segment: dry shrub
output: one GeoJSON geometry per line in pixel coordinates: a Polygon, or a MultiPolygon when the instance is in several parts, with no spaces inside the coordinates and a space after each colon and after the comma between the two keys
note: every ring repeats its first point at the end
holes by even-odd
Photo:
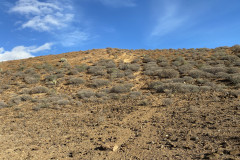
{"type": "Polygon", "coordinates": [[[165,69],[158,71],[157,75],[161,78],[175,78],[179,77],[179,72],[173,69],[165,69]]]}
{"type": "Polygon", "coordinates": [[[1,101],[0,102],[0,109],[3,108],[8,107],[8,106],[5,102],[1,101]]]}
{"type": "Polygon", "coordinates": [[[133,86],[133,84],[128,84],[130,83],[126,84],[120,84],[112,87],[111,90],[112,93],[125,93],[130,92],[130,91],[133,86]]]}
{"type": "Polygon", "coordinates": [[[229,78],[230,82],[234,84],[235,85],[239,84],[240,82],[240,75],[238,74],[233,74],[235,75],[231,75],[229,78]]]}
{"type": "Polygon", "coordinates": [[[188,84],[178,83],[164,83],[161,85],[155,86],[154,89],[159,93],[164,93],[164,92],[166,89],[172,91],[170,92],[181,93],[188,93],[188,92],[192,93],[199,92],[199,87],[195,85],[188,84]]]}
{"type": "Polygon", "coordinates": [[[93,74],[95,76],[101,75],[102,76],[107,74],[104,66],[90,66],[88,70],[89,75],[90,74],[93,74]]]}
{"type": "Polygon", "coordinates": [[[77,85],[85,83],[85,80],[81,78],[75,77],[71,78],[67,81],[68,86],[69,85],[77,85]]]}
{"type": "Polygon", "coordinates": [[[212,77],[212,74],[199,70],[195,69],[193,71],[192,69],[189,73],[189,77],[190,76],[193,78],[207,78],[212,77]]]}
{"type": "Polygon", "coordinates": [[[77,97],[81,99],[88,98],[95,96],[95,92],[91,91],[93,90],[86,89],[82,89],[84,90],[80,90],[76,95],[77,97]]]}
{"type": "Polygon", "coordinates": [[[77,75],[79,73],[77,69],[72,69],[66,74],[69,75],[77,75]]]}
{"type": "Polygon", "coordinates": [[[42,86],[37,86],[35,87],[30,90],[30,94],[34,94],[43,93],[48,93],[49,91],[50,90],[46,87],[42,86]]]}
{"type": "Polygon", "coordinates": [[[76,65],[75,68],[78,72],[82,72],[86,71],[89,67],[89,66],[85,64],[80,64],[82,65],[76,65]]]}
{"type": "Polygon", "coordinates": [[[109,84],[111,82],[109,80],[103,79],[94,79],[92,83],[92,86],[96,88],[104,86],[109,84]]]}
{"type": "Polygon", "coordinates": [[[35,84],[39,82],[40,80],[40,76],[26,76],[24,79],[24,81],[28,84],[35,84]]]}
{"type": "Polygon", "coordinates": [[[119,65],[119,69],[124,70],[129,70],[134,71],[134,72],[139,70],[140,69],[140,65],[137,63],[131,63],[133,64],[126,63],[122,63],[119,65]]]}

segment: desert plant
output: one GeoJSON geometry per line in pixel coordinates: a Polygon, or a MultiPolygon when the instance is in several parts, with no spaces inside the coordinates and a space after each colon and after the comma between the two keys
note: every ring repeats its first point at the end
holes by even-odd
{"type": "Polygon", "coordinates": [[[76,95],[77,97],[81,99],[88,98],[95,96],[95,93],[91,90],[87,89],[83,89],[83,90],[78,91],[76,95]]]}
{"type": "Polygon", "coordinates": [[[210,67],[202,68],[203,71],[213,74],[215,74],[219,72],[225,72],[228,70],[224,67],[216,67],[208,66],[210,67]]]}
{"type": "Polygon", "coordinates": [[[240,53],[240,45],[235,45],[231,47],[232,51],[235,53],[240,53]]]}
{"type": "Polygon", "coordinates": [[[111,82],[110,81],[105,79],[94,79],[92,82],[92,86],[97,88],[100,87],[107,85],[111,82]]]}
{"type": "Polygon", "coordinates": [[[126,84],[120,84],[112,87],[111,90],[112,93],[123,93],[130,92],[130,91],[133,86],[133,84],[128,83],[126,84]]]}
{"type": "Polygon", "coordinates": [[[0,102],[0,109],[3,108],[8,107],[8,106],[5,102],[1,101],[0,102]]]}
{"type": "Polygon", "coordinates": [[[173,102],[173,100],[169,98],[164,98],[162,101],[162,105],[167,106],[171,105],[173,102]]]}
{"type": "Polygon", "coordinates": [[[94,76],[102,75],[106,75],[106,71],[104,66],[90,66],[88,70],[88,73],[91,74],[96,75],[94,76]]]}
{"type": "Polygon", "coordinates": [[[40,76],[26,76],[25,78],[24,76],[24,81],[28,84],[35,84],[39,82],[40,78],[40,76]]]}
{"type": "Polygon", "coordinates": [[[185,64],[186,62],[184,58],[180,56],[175,59],[174,60],[172,63],[172,65],[176,66],[180,66],[185,64]]]}
{"type": "Polygon", "coordinates": [[[112,60],[100,59],[102,60],[100,60],[94,65],[99,66],[105,66],[107,68],[116,68],[116,65],[114,61],[112,60]]]}
{"type": "Polygon", "coordinates": [[[70,71],[66,74],[69,75],[77,75],[79,73],[77,69],[70,69],[70,71]]]}
{"type": "Polygon", "coordinates": [[[75,77],[71,78],[67,81],[68,86],[69,85],[77,85],[85,83],[85,80],[81,78],[75,77]]]}
{"type": "Polygon", "coordinates": [[[195,70],[191,70],[189,73],[189,77],[190,76],[193,78],[208,78],[213,76],[211,74],[200,70],[194,69],[195,70]]]}
{"type": "Polygon", "coordinates": [[[162,69],[164,70],[159,70],[157,74],[160,78],[175,78],[179,77],[179,72],[173,69],[162,69]]]}
{"type": "Polygon", "coordinates": [[[230,82],[234,84],[235,85],[239,84],[240,82],[240,75],[238,74],[234,74],[230,76],[229,77],[230,82]]]}
{"type": "Polygon", "coordinates": [[[152,58],[147,55],[145,55],[142,60],[143,63],[154,62],[156,62],[156,60],[152,58]]]}
{"type": "Polygon", "coordinates": [[[68,62],[66,58],[61,58],[59,62],[64,63],[64,62],[68,62]]]}
{"type": "Polygon", "coordinates": [[[75,67],[78,72],[82,72],[86,71],[89,67],[89,66],[85,64],[80,64],[82,65],[76,65],[75,67]]]}
{"type": "Polygon", "coordinates": [[[199,91],[199,87],[195,85],[188,84],[178,83],[164,83],[161,85],[155,86],[155,90],[160,93],[162,93],[167,89],[171,91],[171,92],[182,93],[193,92],[197,92],[199,91]]]}
{"type": "Polygon", "coordinates": [[[47,82],[51,82],[55,80],[57,80],[57,76],[55,75],[46,75],[44,79],[46,83],[47,82]]]}
{"type": "Polygon", "coordinates": [[[186,64],[178,67],[178,71],[182,74],[186,74],[190,72],[191,69],[192,71],[193,67],[191,64],[186,64]]]}
{"type": "Polygon", "coordinates": [[[139,91],[133,91],[129,93],[128,97],[132,99],[136,99],[140,97],[141,97],[142,93],[139,91]]]}
{"type": "Polygon", "coordinates": [[[114,70],[110,75],[110,79],[119,78],[121,78],[125,76],[125,73],[123,71],[119,70],[114,70]]]}
{"type": "Polygon", "coordinates": [[[48,93],[49,91],[50,90],[46,87],[42,86],[37,86],[33,88],[32,88],[29,93],[32,94],[44,93],[48,93]]]}
{"type": "Polygon", "coordinates": [[[70,101],[65,99],[61,99],[55,102],[57,105],[65,106],[63,105],[67,105],[71,102],[70,101]]]}
{"type": "Polygon", "coordinates": [[[44,63],[42,66],[44,70],[45,68],[45,71],[49,72],[54,70],[54,68],[51,64],[47,63],[44,63]]]}
{"type": "Polygon", "coordinates": [[[230,67],[227,69],[227,73],[231,74],[240,73],[240,68],[238,67],[230,67]]]}
{"type": "Polygon", "coordinates": [[[136,63],[131,64],[129,63],[122,63],[119,65],[119,69],[124,70],[138,71],[140,69],[140,65],[136,63]]]}

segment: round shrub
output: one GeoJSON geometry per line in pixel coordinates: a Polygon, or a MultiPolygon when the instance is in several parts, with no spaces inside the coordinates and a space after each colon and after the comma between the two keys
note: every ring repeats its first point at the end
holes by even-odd
{"type": "Polygon", "coordinates": [[[80,90],[76,95],[77,97],[81,99],[85,98],[89,98],[96,95],[95,94],[92,90],[86,89],[82,89],[84,90],[80,90]]]}
{"type": "Polygon", "coordinates": [[[30,94],[34,94],[43,93],[48,93],[49,91],[50,90],[46,87],[42,86],[38,86],[36,87],[35,87],[30,90],[30,94]]]}
{"type": "Polygon", "coordinates": [[[92,86],[96,88],[107,85],[111,82],[110,81],[105,79],[94,79],[92,83],[92,86]]]}
{"type": "Polygon", "coordinates": [[[9,106],[5,103],[6,102],[1,101],[0,102],[0,108],[4,108],[9,106]]]}
{"type": "Polygon", "coordinates": [[[179,72],[173,69],[165,69],[158,71],[157,75],[161,78],[175,78],[179,77],[179,72]]]}
{"type": "Polygon", "coordinates": [[[117,85],[111,88],[111,92],[114,93],[125,93],[130,92],[130,91],[133,86],[133,84],[121,84],[117,85]]]}
{"type": "Polygon", "coordinates": [[[75,77],[70,79],[67,81],[68,86],[69,85],[77,85],[85,83],[85,80],[81,78],[77,78],[75,77]]]}

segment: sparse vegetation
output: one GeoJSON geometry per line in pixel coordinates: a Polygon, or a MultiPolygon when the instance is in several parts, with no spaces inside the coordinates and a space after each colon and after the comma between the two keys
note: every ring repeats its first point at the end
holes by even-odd
{"type": "Polygon", "coordinates": [[[2,133],[0,130],[0,137],[4,140],[0,148],[3,159],[9,159],[9,154],[24,158],[40,159],[35,157],[41,154],[41,159],[66,159],[70,157],[74,159],[95,159],[91,156],[97,155],[99,159],[121,159],[125,153],[125,159],[162,159],[164,154],[166,159],[185,159],[189,158],[198,159],[237,159],[239,147],[238,142],[239,125],[237,114],[239,109],[240,83],[240,57],[239,46],[229,47],[187,49],[125,50],[113,48],[73,52],[60,55],[53,55],[0,63],[2,70],[0,74],[0,106],[2,126],[2,133]],[[10,147],[17,145],[20,152],[13,152],[14,148],[10,147]],[[46,137],[53,137],[50,142],[46,137]],[[128,143],[134,141],[129,148],[128,143]],[[31,144],[36,141],[39,145],[31,144]],[[159,153],[159,149],[165,151],[159,153]],[[31,137],[31,142],[27,138],[31,137]]]}

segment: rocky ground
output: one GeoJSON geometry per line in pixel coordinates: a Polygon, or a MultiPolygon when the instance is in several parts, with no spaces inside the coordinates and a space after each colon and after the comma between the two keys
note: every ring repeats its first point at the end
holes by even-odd
{"type": "Polygon", "coordinates": [[[147,50],[124,50],[108,48],[104,49],[74,52],[0,63],[1,72],[0,77],[0,159],[85,159],[202,159],[222,159],[229,160],[240,159],[240,50],[238,45],[231,47],[222,47],[211,49],[147,50]]]}

